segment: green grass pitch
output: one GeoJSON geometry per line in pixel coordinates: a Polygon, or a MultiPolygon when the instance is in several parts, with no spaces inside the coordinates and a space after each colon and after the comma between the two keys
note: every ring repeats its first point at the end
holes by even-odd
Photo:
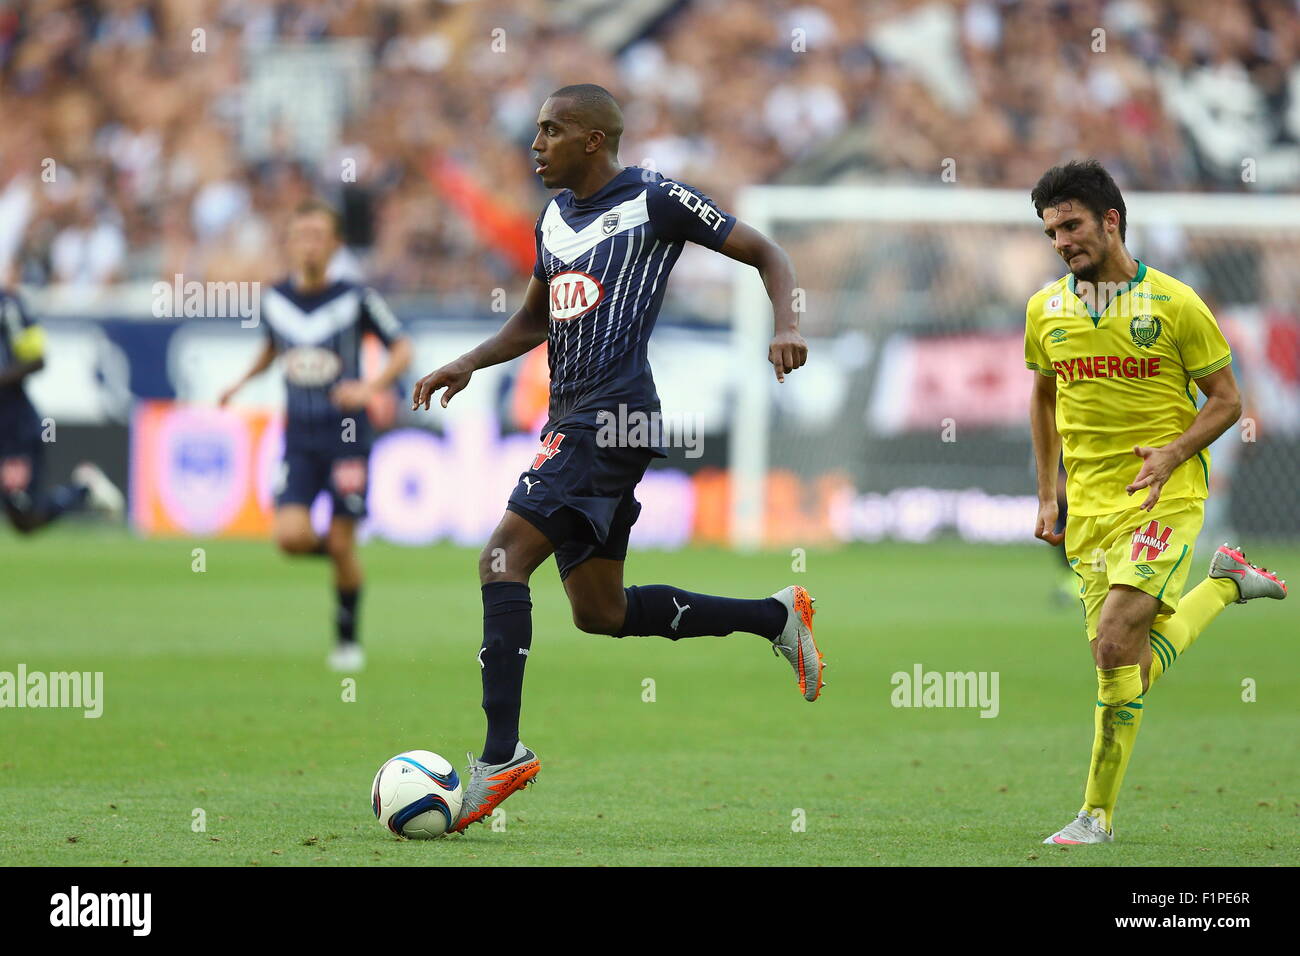
{"type": "MultiPolygon", "coordinates": [[[[787,666],[757,637],[616,640],[577,633],[551,563],[533,579],[535,627],[524,697],[524,739],[543,759],[539,784],[507,801],[504,832],[477,825],[465,836],[426,843],[398,841],[379,827],[368,809],[368,788],[378,764],[402,749],[433,749],[460,767],[483,738],[479,677],[480,602],[474,551],[446,546],[418,550],[367,544],[361,632],[370,656],[351,703],[325,664],[332,610],[326,563],[285,559],[264,542],[134,540],[121,534],[67,526],[28,541],[0,533],[0,671],[103,671],[105,704],[99,720],[68,710],[0,709],[0,861],[13,865],[455,865],[472,864],[1295,865],[1298,853],[1295,741],[1300,735],[1300,678],[1296,666],[1296,600],[1230,607],[1153,691],[1118,811],[1114,845],[1064,849],[1038,843],[1077,811],[1090,748],[1095,680],[1077,608],[1054,607],[1049,598],[1060,565],[1042,548],[887,545],[808,553],[806,573],[792,573],[787,553],[740,557],[719,550],[631,554],[628,583],[671,583],[693,590],[756,598],[796,581],[818,597],[817,636],[830,667],[822,700],[804,703],[787,666]],[[890,676],[920,663],[926,670],[999,672],[1000,713],[990,720],[971,709],[895,709],[890,676]],[[190,569],[195,546],[206,548],[206,572],[190,569]],[[1257,702],[1241,700],[1246,677],[1257,682],[1257,702]],[[194,809],[206,815],[206,831],[194,832],[194,809]],[[654,702],[643,701],[645,679],[654,680],[654,702]]],[[[1300,551],[1257,546],[1251,557],[1300,576],[1300,551]]]]}

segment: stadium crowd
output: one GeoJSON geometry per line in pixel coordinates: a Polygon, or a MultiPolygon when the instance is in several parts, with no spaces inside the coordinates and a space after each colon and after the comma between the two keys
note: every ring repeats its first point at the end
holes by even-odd
{"type": "Polygon", "coordinates": [[[943,160],[953,158],[961,184],[1029,188],[1044,168],[1070,155],[1096,155],[1128,189],[1290,189],[1300,183],[1300,20],[1295,4],[1263,0],[1061,0],[1055,3],[819,0],[793,5],[775,0],[648,1],[657,14],[616,44],[556,15],[565,7],[540,0],[31,0],[0,9],[0,281],[99,289],[117,282],[184,275],[205,280],[269,279],[282,270],[276,239],[288,210],[309,193],[322,193],[343,207],[356,268],[384,291],[418,290],[455,298],[514,283],[531,263],[531,224],[545,197],[527,156],[537,108],[549,91],[569,81],[601,82],[623,100],[627,122],[622,157],[696,184],[727,205],[747,183],[806,181],[807,166],[838,141],[862,144],[836,175],[938,183],[943,160]]]}

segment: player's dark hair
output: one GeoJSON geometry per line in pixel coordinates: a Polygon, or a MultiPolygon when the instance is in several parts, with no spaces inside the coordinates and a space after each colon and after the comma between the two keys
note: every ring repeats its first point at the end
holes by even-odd
{"type": "Polygon", "coordinates": [[[1077,201],[1094,214],[1100,221],[1111,208],[1119,213],[1119,230],[1121,241],[1126,239],[1126,208],[1120,190],[1107,170],[1096,160],[1081,161],[1071,161],[1062,166],[1055,166],[1045,172],[1031,192],[1031,198],[1039,218],[1043,219],[1043,210],[1067,201],[1077,201]]]}
{"type": "Polygon", "coordinates": [[[292,218],[296,219],[306,215],[323,214],[329,218],[332,224],[334,233],[337,237],[341,237],[343,233],[343,224],[342,217],[336,209],[321,199],[315,198],[309,198],[300,202],[293,210],[292,218]]]}
{"type": "Polygon", "coordinates": [[[611,93],[600,85],[584,83],[564,86],[552,93],[550,98],[562,98],[570,100],[578,117],[588,128],[601,130],[605,134],[611,153],[617,154],[619,142],[624,127],[621,108],[611,93]]]}

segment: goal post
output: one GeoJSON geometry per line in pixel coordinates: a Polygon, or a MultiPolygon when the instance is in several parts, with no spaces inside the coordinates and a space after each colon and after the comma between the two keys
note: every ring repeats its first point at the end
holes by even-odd
{"type": "MultiPolygon", "coordinates": [[[[847,477],[847,495],[874,496],[863,507],[880,509],[904,490],[957,493],[980,488],[991,477],[990,496],[1029,495],[1027,406],[1006,399],[1028,376],[1013,341],[1023,335],[1024,305],[1033,292],[1066,271],[1042,232],[1026,190],[902,186],[751,186],[737,199],[737,215],[785,247],[794,261],[804,303],[800,326],[810,345],[810,364],[778,386],[766,357],[772,332],[771,307],[760,278],[753,269],[736,268],[732,300],[735,402],[729,424],[730,540],[738,550],[750,551],[788,539],[771,526],[768,482],[775,469],[789,469],[809,482],[831,472],[847,477]],[[942,375],[978,359],[986,375],[969,396],[942,375]],[[941,449],[940,424],[950,418],[959,438],[941,449]],[[950,406],[962,414],[926,419],[950,406]]],[[[1287,537],[1300,536],[1297,519],[1269,526],[1261,489],[1271,477],[1293,487],[1300,472],[1300,356],[1285,354],[1300,323],[1300,196],[1127,192],[1128,246],[1136,257],[1192,286],[1220,317],[1250,386],[1246,414],[1258,413],[1259,435],[1236,437],[1231,429],[1213,449],[1232,468],[1241,449],[1218,447],[1229,439],[1249,444],[1245,485],[1234,489],[1232,524],[1287,537]]],[[[945,497],[932,506],[948,516],[936,526],[962,531],[957,506],[945,497]]],[[[893,536],[870,518],[862,535],[846,530],[841,540],[893,536]]]]}

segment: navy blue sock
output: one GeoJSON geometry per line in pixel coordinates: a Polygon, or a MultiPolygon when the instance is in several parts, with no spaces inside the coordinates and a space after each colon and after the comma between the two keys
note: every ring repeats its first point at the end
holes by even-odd
{"type": "Polygon", "coordinates": [[[487,720],[487,733],[480,759],[490,764],[503,763],[512,757],[519,739],[519,722],[525,664],[532,643],[530,586],[520,582],[493,582],[482,586],[484,614],[484,640],[478,657],[482,670],[483,696],[482,704],[487,720]]]}
{"type": "Polygon", "coordinates": [[[55,487],[47,494],[42,495],[34,500],[25,493],[12,493],[0,499],[4,509],[17,529],[25,533],[30,533],[54,521],[66,512],[82,510],[90,493],[84,485],[66,484],[55,487]]]}
{"type": "Polygon", "coordinates": [[[689,592],[670,586],[652,585],[626,587],[627,613],[620,636],[661,636],[673,639],[702,636],[724,636],[736,631],[753,633],[775,641],[787,623],[788,612],[784,605],[773,598],[752,600],[727,598],[689,592]]]}
{"type": "Polygon", "coordinates": [[[80,510],[84,507],[89,494],[89,489],[82,485],[68,484],[57,486],[50,491],[41,509],[48,520],[52,520],[66,511],[75,511],[80,510]]]}
{"type": "Polygon", "coordinates": [[[348,591],[338,589],[336,592],[338,605],[336,615],[336,626],[338,641],[342,643],[356,643],[356,628],[357,608],[360,590],[348,591]]]}

